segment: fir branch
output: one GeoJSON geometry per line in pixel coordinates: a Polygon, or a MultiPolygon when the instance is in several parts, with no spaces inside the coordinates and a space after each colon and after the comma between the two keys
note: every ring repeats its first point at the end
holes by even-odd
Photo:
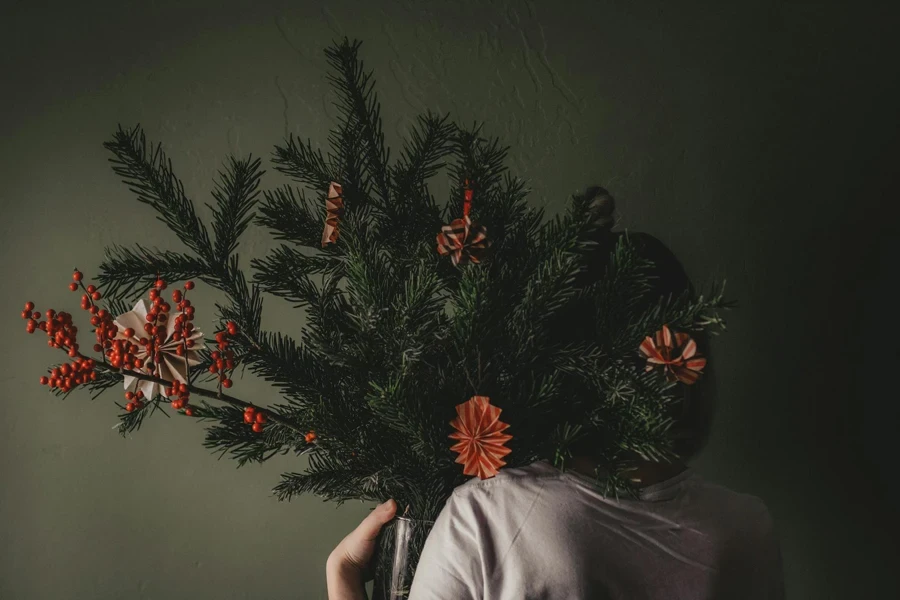
{"type": "Polygon", "coordinates": [[[388,175],[389,152],[385,147],[380,114],[380,105],[375,94],[372,72],[365,72],[363,62],[358,58],[359,41],[351,42],[346,37],[342,42],[325,50],[326,57],[334,73],[327,76],[338,95],[339,101],[335,103],[343,115],[346,123],[355,122],[360,126],[366,165],[366,171],[373,181],[383,206],[390,204],[390,187],[388,175]]]}
{"type": "Polygon", "coordinates": [[[318,290],[311,277],[319,274],[336,272],[342,268],[342,262],[338,259],[320,255],[307,255],[287,246],[282,245],[274,250],[264,259],[255,259],[250,263],[256,271],[255,280],[262,290],[284,298],[300,306],[317,302],[319,295],[318,290]]]}
{"type": "Polygon", "coordinates": [[[287,240],[307,247],[317,247],[320,243],[324,219],[324,202],[319,210],[314,211],[311,202],[301,190],[298,197],[295,193],[293,186],[286,185],[274,190],[264,192],[265,202],[261,205],[257,223],[274,231],[274,239],[287,240]]]}
{"type": "Polygon", "coordinates": [[[212,194],[216,202],[216,206],[210,206],[213,212],[213,230],[215,235],[214,258],[216,263],[225,263],[236,250],[239,238],[244,232],[255,215],[251,212],[259,196],[258,187],[264,171],[260,170],[260,160],[249,157],[243,161],[230,156],[226,170],[219,172],[219,179],[215,184],[212,194]]]}
{"type": "Polygon", "coordinates": [[[133,249],[117,246],[106,249],[106,256],[99,268],[98,283],[105,296],[110,299],[125,299],[140,296],[153,286],[156,280],[160,277],[169,282],[181,281],[198,278],[208,273],[209,269],[205,261],[186,254],[149,248],[136,244],[133,249]]]}
{"type": "Polygon", "coordinates": [[[192,203],[186,196],[183,185],[174,173],[171,162],[162,151],[161,143],[149,148],[143,130],[138,125],[130,130],[125,130],[120,125],[112,140],[103,145],[114,155],[110,160],[114,171],[137,197],[139,201],[149,205],[159,213],[157,218],[166,224],[188,248],[207,261],[212,258],[212,248],[207,230],[196,214],[192,203]]]}
{"type": "Polygon", "coordinates": [[[307,141],[306,146],[292,135],[286,141],[286,146],[276,146],[272,160],[277,171],[281,172],[306,185],[313,189],[324,190],[328,188],[329,182],[334,180],[331,167],[327,163],[320,150],[313,151],[311,141],[307,141]]]}
{"type": "MultiPolygon", "coordinates": [[[[214,420],[218,423],[207,429],[203,447],[219,452],[220,458],[228,453],[235,459],[240,467],[250,462],[261,463],[279,453],[284,454],[290,450],[290,444],[286,446],[282,429],[277,425],[267,425],[262,433],[256,433],[243,419],[243,411],[230,406],[213,406],[205,402],[198,409],[198,416],[201,421],[214,420]]],[[[270,414],[270,409],[265,408],[266,415],[270,414]]]]}
{"type": "Polygon", "coordinates": [[[451,140],[456,129],[453,124],[448,122],[448,115],[441,117],[430,112],[417,116],[417,125],[412,128],[410,140],[405,143],[398,162],[392,169],[392,179],[399,190],[413,190],[426,180],[434,176],[444,165],[440,161],[451,152],[451,140]]]}
{"type": "Polygon", "coordinates": [[[250,343],[239,341],[247,346],[246,361],[251,372],[274,385],[287,398],[301,405],[317,400],[322,392],[322,379],[316,359],[309,350],[285,334],[261,331],[250,343]]]}

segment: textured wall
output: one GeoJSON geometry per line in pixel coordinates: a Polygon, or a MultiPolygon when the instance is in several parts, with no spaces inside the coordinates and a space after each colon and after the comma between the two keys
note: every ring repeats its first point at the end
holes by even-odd
{"type": "MultiPolygon", "coordinates": [[[[62,401],[48,396],[36,381],[54,356],[40,340],[26,338],[17,314],[25,300],[72,311],[78,302],[65,288],[72,266],[94,273],[106,244],[136,242],[167,247],[176,240],[114,180],[101,145],[118,123],[142,123],[151,139],[163,141],[191,196],[206,201],[217,167],[229,153],[264,155],[288,132],[324,142],[332,121],[322,48],[338,35],[362,38],[366,63],[377,71],[388,142],[399,140],[416,114],[429,107],[467,123],[477,119],[512,147],[510,167],[533,184],[533,200],[556,212],[573,189],[599,181],[620,199],[622,225],[655,233],[670,244],[699,283],[727,273],[731,292],[741,303],[716,351],[721,405],[714,438],[696,466],[707,476],[768,501],[782,538],[789,595],[794,598],[895,598],[896,547],[887,537],[897,525],[897,489],[886,479],[897,454],[887,441],[900,415],[885,380],[898,351],[878,313],[893,309],[885,300],[894,249],[884,214],[895,162],[897,77],[887,40],[889,15],[877,7],[767,2],[462,2],[444,1],[144,2],[98,0],[38,8],[26,2],[0,9],[0,137],[1,344],[0,463],[0,599],[324,598],[323,562],[333,545],[367,512],[362,504],[335,507],[310,497],[280,504],[268,494],[280,471],[297,467],[288,459],[239,470],[201,448],[202,430],[185,419],[156,419],[127,442],[116,434],[111,394],[93,402],[82,392],[62,401]]],[[[291,309],[272,301],[265,326],[297,329],[291,309]]],[[[245,241],[244,255],[259,255],[271,242],[257,229],[245,241]]],[[[235,389],[265,404],[267,386],[243,379],[235,389]]]]}

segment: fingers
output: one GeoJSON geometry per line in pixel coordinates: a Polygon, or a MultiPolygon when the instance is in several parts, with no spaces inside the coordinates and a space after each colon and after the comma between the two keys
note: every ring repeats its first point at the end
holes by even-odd
{"type": "Polygon", "coordinates": [[[365,518],[356,529],[353,533],[362,541],[371,541],[375,540],[379,532],[384,525],[394,517],[397,509],[396,503],[392,498],[380,505],[365,518]]]}

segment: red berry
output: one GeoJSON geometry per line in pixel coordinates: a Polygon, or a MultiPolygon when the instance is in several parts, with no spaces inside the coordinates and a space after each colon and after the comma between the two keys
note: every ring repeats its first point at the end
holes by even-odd
{"type": "Polygon", "coordinates": [[[253,414],[249,413],[244,413],[244,417],[243,418],[245,423],[250,424],[254,423],[254,418],[253,414]]]}
{"type": "Polygon", "coordinates": [[[149,293],[149,298],[153,301],[155,301],[159,296],[159,291],[156,289],[151,289],[149,293]]]}
{"type": "Polygon", "coordinates": [[[68,285],[69,289],[74,292],[78,290],[78,284],[74,282],[73,282],[68,285]]]}
{"type": "Polygon", "coordinates": [[[181,290],[175,290],[173,291],[172,296],[172,300],[177,303],[181,302],[183,297],[182,294],[181,290]]]}
{"type": "Polygon", "coordinates": [[[188,407],[185,411],[184,414],[189,417],[190,417],[194,416],[194,412],[192,408],[188,407]]]}
{"type": "Polygon", "coordinates": [[[166,284],[164,280],[160,278],[156,280],[155,285],[156,289],[159,290],[163,290],[166,288],[166,284]]]}
{"type": "Polygon", "coordinates": [[[215,364],[211,364],[208,370],[212,374],[214,374],[218,372],[218,368],[215,364]]]}
{"type": "Polygon", "coordinates": [[[56,314],[55,310],[51,309],[48,309],[45,314],[48,320],[51,320],[55,318],[56,314]]]}
{"type": "Polygon", "coordinates": [[[188,281],[184,284],[184,288],[187,290],[191,290],[194,289],[194,282],[192,281],[188,281]]]}
{"type": "Polygon", "coordinates": [[[253,424],[252,429],[253,431],[257,433],[261,433],[262,432],[264,428],[262,424],[258,422],[253,424]]]}
{"type": "Polygon", "coordinates": [[[33,302],[29,301],[25,303],[25,311],[29,312],[33,311],[35,306],[33,302]]]}
{"type": "Polygon", "coordinates": [[[48,385],[49,381],[49,379],[47,376],[44,376],[40,377],[40,384],[43,385],[48,385]]]}
{"type": "Polygon", "coordinates": [[[309,431],[305,436],[305,442],[309,444],[313,442],[317,439],[316,433],[313,431],[309,431]]]}
{"type": "Polygon", "coordinates": [[[265,413],[263,412],[257,412],[255,418],[256,423],[263,424],[267,422],[267,417],[265,413]]]}
{"type": "Polygon", "coordinates": [[[96,291],[92,293],[91,296],[94,301],[99,301],[101,298],[102,297],[99,291],[96,291]]]}
{"type": "Polygon", "coordinates": [[[78,282],[82,280],[83,276],[81,272],[76,269],[73,273],[73,280],[74,282],[78,282]]]}
{"type": "Polygon", "coordinates": [[[125,394],[125,398],[130,401],[134,399],[136,397],[135,396],[134,392],[130,391],[127,391],[125,394]]]}
{"type": "Polygon", "coordinates": [[[41,313],[37,311],[35,311],[34,313],[33,311],[32,317],[33,319],[38,320],[41,318],[41,313]]]}
{"type": "Polygon", "coordinates": [[[244,412],[252,414],[256,412],[256,407],[252,406],[249,406],[245,407],[244,412]]]}
{"type": "Polygon", "coordinates": [[[236,335],[238,331],[238,327],[236,323],[233,321],[229,321],[227,324],[227,330],[230,335],[236,335]]]}
{"type": "Polygon", "coordinates": [[[223,387],[228,388],[232,387],[233,381],[227,378],[221,381],[223,387]]]}
{"type": "Polygon", "coordinates": [[[217,332],[215,336],[215,340],[220,343],[225,342],[226,340],[226,333],[224,332],[217,332]]]}
{"type": "Polygon", "coordinates": [[[134,411],[136,407],[134,403],[130,402],[126,405],[126,409],[128,412],[132,412],[134,411]]]}
{"type": "Polygon", "coordinates": [[[96,286],[92,284],[87,286],[87,293],[90,294],[97,290],[96,286]]]}

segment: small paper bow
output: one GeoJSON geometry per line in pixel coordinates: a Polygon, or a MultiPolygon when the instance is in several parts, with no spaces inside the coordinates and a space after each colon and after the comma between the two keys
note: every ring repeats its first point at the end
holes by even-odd
{"type": "Polygon", "coordinates": [[[498,420],[502,409],[490,405],[488,396],[474,396],[469,400],[456,406],[457,417],[449,423],[457,430],[448,437],[459,441],[450,449],[460,454],[455,462],[464,465],[463,475],[478,476],[481,480],[495,476],[500,468],[507,463],[501,459],[512,451],[503,445],[512,439],[512,435],[501,433],[510,426],[498,420]]]}
{"type": "Polygon", "coordinates": [[[339,233],[338,229],[339,221],[344,211],[344,205],[342,193],[342,186],[335,182],[330,182],[329,187],[328,194],[326,198],[326,217],[322,240],[322,247],[337,241],[339,233]]]}
{"type": "Polygon", "coordinates": [[[687,384],[693,384],[698,380],[706,363],[706,359],[697,354],[697,344],[691,337],[684,333],[672,333],[666,324],[653,337],[647,336],[640,346],[640,352],[647,357],[646,372],[662,366],[669,381],[677,381],[687,384]]]}
{"type": "Polygon", "coordinates": [[[486,228],[473,223],[468,216],[456,219],[449,224],[442,227],[442,232],[437,235],[437,250],[442,255],[451,255],[454,265],[465,264],[466,262],[479,263],[479,255],[483,249],[487,248],[490,244],[486,234],[486,228]]]}
{"type": "MultiPolygon", "coordinates": [[[[187,383],[188,368],[200,363],[199,350],[205,347],[202,332],[193,329],[187,338],[195,343],[183,356],[177,355],[178,347],[182,346],[182,341],[173,339],[175,324],[175,317],[171,315],[166,324],[166,337],[164,343],[157,348],[162,357],[162,363],[156,365],[148,360],[148,351],[143,346],[134,356],[143,360],[145,367],[135,370],[159,377],[170,382],[187,383]],[[152,364],[159,369],[154,372],[149,372],[147,366],[152,364]]],[[[117,317],[114,321],[118,328],[116,339],[128,339],[124,334],[125,330],[130,328],[138,332],[142,332],[148,312],[144,299],[139,299],[132,310],[117,317]]],[[[158,382],[139,380],[134,376],[124,375],[124,386],[127,391],[143,391],[145,400],[151,401],[163,387],[158,382]]]]}

